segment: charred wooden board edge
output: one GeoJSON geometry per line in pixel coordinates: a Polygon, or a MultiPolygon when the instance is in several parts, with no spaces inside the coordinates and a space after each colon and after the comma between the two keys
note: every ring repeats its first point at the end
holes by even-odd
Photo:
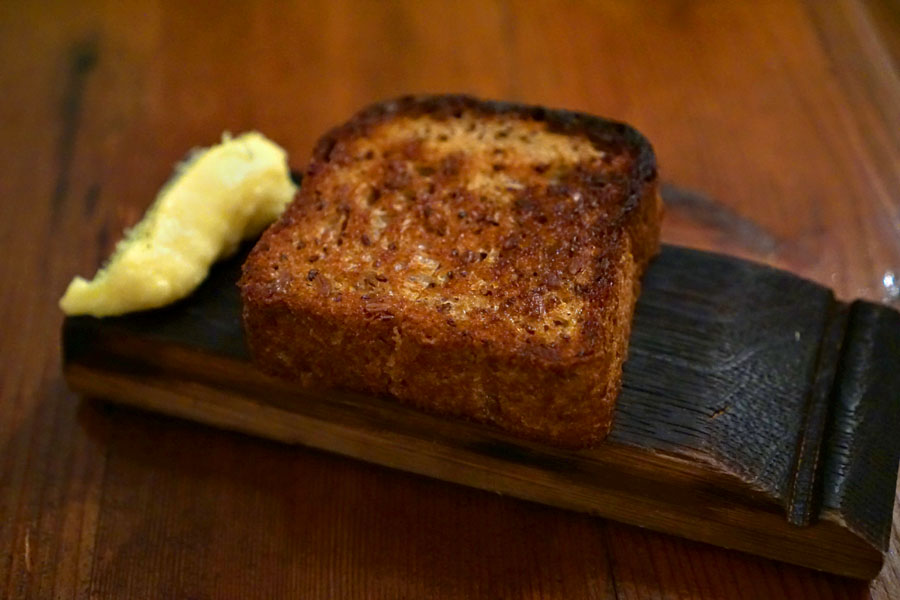
{"type": "Polygon", "coordinates": [[[515,440],[477,424],[457,423],[401,407],[390,401],[362,397],[360,406],[351,393],[317,403],[288,392],[304,409],[286,408],[289,398],[271,399],[286,392],[280,381],[267,383],[264,375],[245,370],[248,385],[242,391],[232,391],[241,364],[196,356],[210,375],[205,381],[171,365],[189,357],[179,352],[151,367],[144,363],[124,364],[113,371],[93,362],[67,365],[66,376],[71,388],[90,396],[105,397],[115,402],[287,443],[300,444],[389,467],[539,503],[597,515],[699,541],[851,577],[870,579],[880,571],[883,554],[844,526],[839,519],[826,518],[811,526],[799,528],[788,523],[780,512],[730,490],[728,478],[683,459],[610,444],[596,450],[577,452],[551,449],[515,440]],[[232,378],[224,385],[215,381],[220,378],[232,378]]]}
{"type": "Polygon", "coordinates": [[[800,526],[811,521],[817,469],[800,454],[818,451],[823,421],[812,416],[827,414],[827,393],[832,380],[826,369],[836,361],[840,340],[828,353],[821,350],[837,307],[831,290],[787,273],[734,258],[667,246],[647,272],[635,315],[630,346],[610,439],[712,462],[766,494],[782,507],[791,522],[800,526]]]}
{"type": "Polygon", "coordinates": [[[850,305],[847,329],[830,399],[827,433],[821,451],[821,502],[824,510],[834,511],[850,528],[886,552],[889,543],[891,519],[895,493],[900,444],[897,428],[900,423],[900,313],[883,306],[857,300],[850,305]]]}
{"type": "Polygon", "coordinates": [[[824,330],[817,356],[813,382],[803,417],[803,426],[799,437],[787,503],[787,517],[792,524],[804,526],[818,518],[822,497],[822,449],[827,431],[828,420],[831,413],[830,407],[834,400],[831,396],[837,375],[838,364],[846,334],[849,307],[834,301],[827,314],[824,330]]]}
{"type": "MultiPolygon", "coordinates": [[[[740,477],[692,450],[697,462],[691,468],[707,477],[705,503],[727,513],[752,515],[759,523],[739,527],[734,523],[712,525],[710,518],[684,517],[685,507],[671,506],[669,517],[656,505],[653,518],[598,506],[596,500],[563,501],[545,493],[524,492],[511,483],[479,483],[477,459],[521,466],[564,480],[571,490],[590,491],[595,499],[609,496],[597,477],[609,472],[610,460],[567,454],[504,437],[473,425],[438,419],[421,432],[406,432],[407,441],[417,436],[471,455],[466,472],[457,465],[452,478],[445,475],[446,467],[409,468],[399,459],[380,459],[357,447],[348,451],[335,436],[348,435],[346,429],[324,440],[299,438],[294,441],[407,470],[551,504],[578,509],[712,543],[856,577],[869,578],[877,573],[889,534],[900,442],[889,429],[898,422],[897,391],[900,382],[900,347],[900,315],[884,307],[858,301],[849,307],[835,302],[828,291],[828,314],[817,316],[823,321],[807,399],[797,417],[804,422],[797,436],[790,487],[784,495],[758,496],[740,477]],[[826,548],[823,555],[805,551],[793,542],[815,543],[822,530],[828,541],[844,546],[844,551],[826,548]],[[458,447],[452,436],[474,430],[482,436],[468,447],[458,447]],[[435,442],[433,435],[422,434],[433,427],[449,427],[455,431],[435,442]],[[744,529],[753,541],[729,538],[726,533],[744,529]],[[787,512],[775,527],[773,505],[781,505],[787,512]],[[876,468],[870,468],[865,457],[877,457],[876,468]],[[814,524],[800,529],[787,523],[814,524]],[[693,519],[692,528],[678,526],[693,519]],[[594,462],[607,465],[598,471],[594,462]]],[[[182,345],[180,357],[202,369],[209,356],[233,360],[239,369],[251,370],[243,344],[235,283],[240,257],[216,268],[216,272],[194,297],[166,309],[115,319],[73,318],[65,321],[63,339],[64,367],[75,390],[150,409],[278,439],[271,431],[256,429],[240,416],[205,418],[201,412],[152,401],[157,380],[179,381],[196,394],[225,389],[202,376],[155,360],[174,345],[182,345]],[[116,381],[113,391],[92,385],[88,373],[97,381],[116,381]],[[208,330],[195,337],[192,330],[202,320],[208,330]],[[129,338],[141,351],[127,358],[129,338]]],[[[787,275],[768,267],[705,252],[668,247],[663,252],[695,266],[737,266],[756,277],[787,275]]],[[[252,378],[252,385],[237,388],[244,401],[261,406],[271,402],[272,387],[252,378]]],[[[376,424],[382,431],[381,443],[391,443],[390,429],[416,412],[387,403],[394,414],[376,424]]],[[[670,481],[662,497],[698,502],[697,490],[670,481]]],[[[677,472],[692,455],[660,452],[658,448],[651,453],[677,472]]],[[[291,392],[280,391],[283,400],[269,407],[286,415],[292,412],[291,392]]],[[[632,460],[642,449],[625,444],[615,456],[631,453],[632,460]]],[[[335,403],[334,393],[319,394],[315,401],[335,403]]],[[[630,503],[639,506],[639,495],[631,489],[630,503]]],[[[208,411],[215,403],[208,399],[203,405],[208,411]]],[[[357,412],[362,405],[349,403],[357,412]]]]}

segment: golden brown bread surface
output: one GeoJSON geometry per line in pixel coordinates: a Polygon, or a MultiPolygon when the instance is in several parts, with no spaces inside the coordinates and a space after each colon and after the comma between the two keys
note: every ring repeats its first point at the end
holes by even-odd
{"type": "Polygon", "coordinates": [[[311,385],[336,386],[393,396],[403,402],[433,412],[494,424],[511,433],[561,446],[582,447],[600,442],[609,431],[641,273],[658,248],[661,211],[654,154],[646,139],[628,126],[581,114],[453,96],[407,97],[370,107],[323,137],[317,145],[298,194],[281,219],[266,231],[244,265],[241,285],[245,329],[253,358],[266,371],[311,385]]]}

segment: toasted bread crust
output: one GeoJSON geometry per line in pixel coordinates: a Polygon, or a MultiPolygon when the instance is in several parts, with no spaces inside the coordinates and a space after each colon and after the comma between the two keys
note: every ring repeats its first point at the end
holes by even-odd
{"type": "Polygon", "coordinates": [[[514,434],[570,448],[601,442],[610,428],[641,273],[658,249],[660,206],[654,154],[644,137],[626,125],[576,113],[454,96],[407,97],[369,107],[319,140],[297,199],[262,237],[245,264],[241,283],[245,328],[253,358],[268,372],[314,385],[338,386],[392,396],[420,408],[497,425],[514,434]]]}

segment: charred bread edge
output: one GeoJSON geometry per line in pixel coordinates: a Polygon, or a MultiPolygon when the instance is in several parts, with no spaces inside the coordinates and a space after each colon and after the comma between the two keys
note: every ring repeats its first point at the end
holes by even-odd
{"type": "Polygon", "coordinates": [[[634,154],[628,181],[628,193],[621,212],[609,226],[626,228],[632,236],[632,252],[635,262],[639,267],[637,277],[659,248],[658,232],[650,231],[642,235],[637,231],[642,225],[657,229],[661,211],[656,158],[652,146],[645,136],[628,124],[578,112],[510,102],[479,99],[470,95],[454,94],[450,95],[409,95],[372,104],[358,112],[349,121],[330,130],[316,144],[307,174],[314,172],[317,163],[328,163],[331,151],[339,140],[365,136],[370,128],[398,116],[416,116],[429,115],[437,119],[459,118],[465,110],[486,116],[506,116],[547,123],[550,132],[566,135],[583,134],[602,151],[618,144],[634,154]]]}

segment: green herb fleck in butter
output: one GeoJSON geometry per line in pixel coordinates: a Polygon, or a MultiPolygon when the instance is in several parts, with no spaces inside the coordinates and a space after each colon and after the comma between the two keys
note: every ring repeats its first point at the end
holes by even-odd
{"type": "Polygon", "coordinates": [[[285,151],[259,133],[251,132],[232,139],[226,133],[221,144],[208,149],[195,151],[192,157],[178,166],[172,179],[160,192],[142,220],[126,234],[107,263],[91,281],[75,276],[58,304],[66,315],[90,315],[102,317],[155,308],[171,303],[190,294],[205,278],[212,263],[234,252],[242,239],[258,235],[264,228],[278,217],[294,196],[296,189],[290,178],[285,151]]]}

